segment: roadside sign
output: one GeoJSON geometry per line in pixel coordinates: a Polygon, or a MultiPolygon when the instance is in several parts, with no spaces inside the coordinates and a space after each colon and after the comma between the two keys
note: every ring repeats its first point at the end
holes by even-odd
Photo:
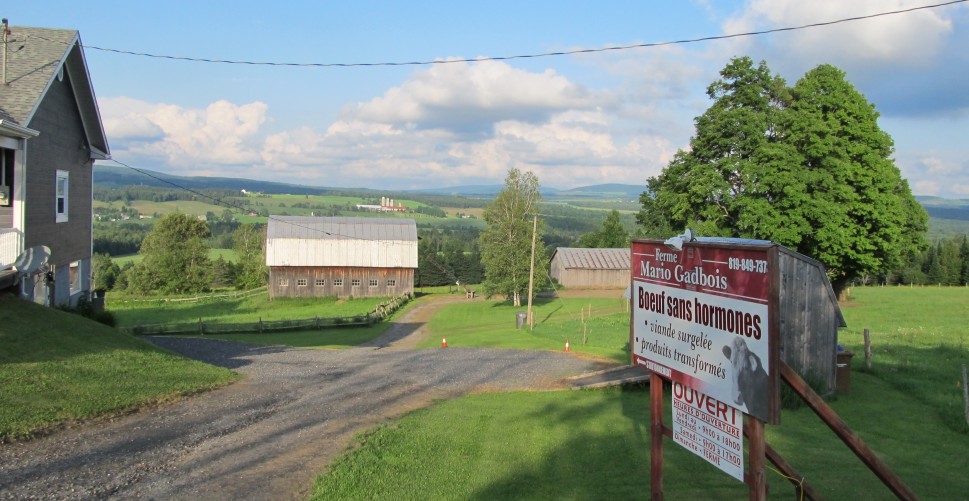
{"type": "Polygon", "coordinates": [[[666,378],[701,392],[766,422],[772,422],[772,406],[776,405],[770,382],[776,375],[772,366],[770,314],[772,264],[771,245],[736,245],[692,244],[676,251],[657,241],[633,241],[632,246],[632,342],[633,362],[666,378]]]}
{"type": "Polygon", "coordinates": [[[693,389],[674,382],[672,403],[673,407],[673,440],[741,482],[744,480],[743,439],[742,431],[743,423],[743,414],[735,408],[693,389]]]}

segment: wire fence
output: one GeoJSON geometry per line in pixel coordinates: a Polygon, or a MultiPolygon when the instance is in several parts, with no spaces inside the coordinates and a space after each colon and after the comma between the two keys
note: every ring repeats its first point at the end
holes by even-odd
{"type": "Polygon", "coordinates": [[[123,327],[122,330],[133,335],[194,335],[244,333],[266,333],[299,330],[316,330],[336,327],[369,326],[382,321],[409,302],[413,297],[410,293],[392,299],[377,306],[374,310],[361,315],[334,317],[319,317],[283,320],[264,320],[260,319],[256,322],[233,322],[203,321],[174,323],[144,324],[123,327]]]}

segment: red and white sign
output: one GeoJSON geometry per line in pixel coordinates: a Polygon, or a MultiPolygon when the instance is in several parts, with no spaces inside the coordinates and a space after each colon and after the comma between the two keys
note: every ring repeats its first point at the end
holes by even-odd
{"type": "Polygon", "coordinates": [[[743,414],[735,408],[713,398],[678,383],[673,383],[673,440],[740,481],[744,482],[743,440],[742,436],[743,414]]]}
{"type": "Polygon", "coordinates": [[[632,342],[633,362],[673,381],[701,392],[764,421],[770,422],[771,409],[769,311],[771,292],[769,246],[724,246],[687,244],[681,251],[672,250],[660,242],[634,241],[632,245],[632,342]]]}

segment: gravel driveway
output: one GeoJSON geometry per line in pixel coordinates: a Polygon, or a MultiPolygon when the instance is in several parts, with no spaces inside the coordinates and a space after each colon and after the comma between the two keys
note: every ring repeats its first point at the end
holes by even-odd
{"type": "Polygon", "coordinates": [[[366,346],[345,350],[320,350],[262,347],[211,339],[156,337],[150,341],[189,357],[235,370],[248,376],[242,382],[158,408],[111,420],[92,423],[32,441],[0,446],[0,499],[303,499],[311,492],[313,478],[344,449],[354,434],[440,399],[482,390],[547,389],[561,387],[563,377],[597,369],[601,366],[563,353],[465,348],[409,350],[422,334],[422,324],[441,302],[425,302],[410,310],[385,335],[366,346]]]}

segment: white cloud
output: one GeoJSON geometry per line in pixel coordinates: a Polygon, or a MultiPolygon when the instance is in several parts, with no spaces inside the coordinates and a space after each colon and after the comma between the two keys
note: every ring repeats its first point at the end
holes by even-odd
{"type": "MultiPolygon", "coordinates": [[[[922,67],[938,53],[953,26],[942,9],[917,11],[776,34],[769,39],[778,52],[795,59],[813,61],[821,60],[841,65],[859,62],[866,63],[890,63],[895,66],[922,67]]],[[[724,22],[724,33],[740,33],[773,28],[790,27],[862,16],[924,5],[920,0],[858,0],[847,2],[837,0],[817,1],[789,0],[751,0],[741,14],[724,22]]],[[[744,40],[760,43],[766,39],[762,38],[744,40]]]]}
{"type": "Polygon", "coordinates": [[[256,162],[260,159],[261,140],[258,135],[266,120],[267,104],[260,102],[237,105],[221,99],[202,109],[186,108],[178,105],[146,102],[124,97],[101,99],[99,104],[108,137],[113,149],[154,158],[177,168],[217,165],[237,165],[256,162]]]}
{"type": "Polygon", "coordinates": [[[463,62],[439,64],[415,73],[411,79],[386,91],[382,96],[345,108],[341,118],[345,120],[390,124],[396,127],[440,128],[461,132],[477,132],[489,130],[493,123],[505,120],[518,120],[530,122],[541,122],[556,112],[571,109],[587,109],[614,104],[615,97],[605,92],[595,92],[574,83],[550,69],[538,73],[517,69],[500,61],[484,61],[472,64],[463,62]]]}

